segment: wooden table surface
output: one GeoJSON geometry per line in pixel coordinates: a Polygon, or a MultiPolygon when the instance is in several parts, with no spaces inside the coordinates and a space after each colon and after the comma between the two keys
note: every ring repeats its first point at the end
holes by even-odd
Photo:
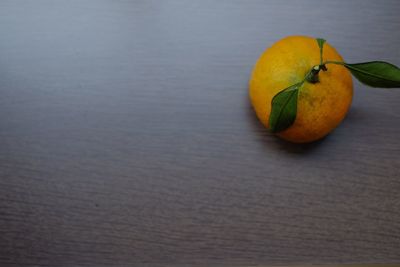
{"type": "Polygon", "coordinates": [[[308,145],[293,145],[277,139],[258,123],[248,99],[248,79],[255,61],[265,48],[284,36],[298,34],[325,38],[350,62],[385,60],[400,66],[400,1],[216,1],[206,0],[184,1],[133,1],[89,0],[57,1],[1,0],[0,9],[0,266],[237,266],[321,263],[400,263],[400,90],[369,89],[354,80],[355,94],[352,107],[345,121],[323,141],[308,145]]]}

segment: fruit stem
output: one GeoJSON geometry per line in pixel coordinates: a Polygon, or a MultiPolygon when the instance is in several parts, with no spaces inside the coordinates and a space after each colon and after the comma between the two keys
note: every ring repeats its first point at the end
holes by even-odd
{"type": "Polygon", "coordinates": [[[330,63],[332,62],[324,62],[326,63],[322,63],[319,65],[315,65],[309,72],[304,79],[311,83],[315,83],[319,82],[319,77],[318,75],[321,70],[326,71],[327,71],[325,64],[330,63]]]}
{"type": "Polygon", "coordinates": [[[315,83],[319,82],[319,78],[318,75],[320,71],[321,70],[320,65],[317,65],[313,67],[306,76],[306,80],[311,83],[315,83]]]}

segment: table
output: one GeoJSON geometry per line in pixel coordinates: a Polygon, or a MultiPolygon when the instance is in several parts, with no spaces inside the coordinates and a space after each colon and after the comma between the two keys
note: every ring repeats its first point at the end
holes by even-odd
{"type": "Polygon", "coordinates": [[[0,266],[232,266],[358,263],[400,263],[400,90],[367,88],[354,80],[355,94],[352,107],[345,121],[331,135],[319,142],[306,145],[295,145],[277,139],[258,123],[248,99],[248,79],[254,63],[265,48],[286,35],[306,35],[326,38],[349,63],[383,59],[400,66],[400,3],[396,1],[211,1],[205,0],[183,1],[98,1],[2,0],[0,7],[0,266]]]}

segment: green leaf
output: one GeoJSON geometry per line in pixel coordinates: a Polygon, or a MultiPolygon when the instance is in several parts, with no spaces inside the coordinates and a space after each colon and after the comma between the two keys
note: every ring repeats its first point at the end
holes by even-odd
{"type": "Polygon", "coordinates": [[[386,62],[378,61],[371,61],[373,62],[358,63],[352,64],[344,63],[344,66],[348,68],[355,77],[361,82],[369,86],[375,87],[390,88],[400,87],[400,69],[396,66],[392,64],[386,62]]]}
{"type": "Polygon", "coordinates": [[[317,40],[318,45],[320,49],[320,60],[322,66],[323,58],[322,59],[323,52],[323,46],[326,41],[327,40],[320,38],[315,39],[317,40]]]}
{"type": "Polygon", "coordinates": [[[274,96],[272,100],[272,107],[269,119],[269,126],[270,130],[274,133],[282,131],[286,129],[291,126],[294,122],[296,118],[297,110],[297,105],[298,93],[299,89],[303,83],[303,82],[293,85],[283,90],[274,96]]]}
{"type": "Polygon", "coordinates": [[[315,39],[317,40],[318,45],[320,48],[321,49],[322,49],[324,44],[326,41],[327,40],[320,38],[315,39]]]}

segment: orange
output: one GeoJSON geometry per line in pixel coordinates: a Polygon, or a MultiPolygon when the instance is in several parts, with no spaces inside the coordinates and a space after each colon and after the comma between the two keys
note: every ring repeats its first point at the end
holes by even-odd
{"type": "MultiPolygon", "coordinates": [[[[299,90],[297,106],[297,115],[295,121],[289,128],[277,133],[280,138],[296,143],[303,143],[315,141],[325,136],[338,126],[347,113],[351,104],[353,93],[351,72],[341,65],[327,64],[327,71],[319,71],[319,82],[315,83],[305,82],[299,90]]],[[[315,66],[320,64],[320,49],[315,38],[304,36],[289,36],[275,43],[261,55],[253,69],[249,83],[249,93],[251,102],[258,118],[268,128],[272,99],[277,93],[294,84],[302,81],[308,72],[315,66]]],[[[331,45],[325,43],[323,47],[323,61],[344,61],[338,53],[331,45]]]]}

